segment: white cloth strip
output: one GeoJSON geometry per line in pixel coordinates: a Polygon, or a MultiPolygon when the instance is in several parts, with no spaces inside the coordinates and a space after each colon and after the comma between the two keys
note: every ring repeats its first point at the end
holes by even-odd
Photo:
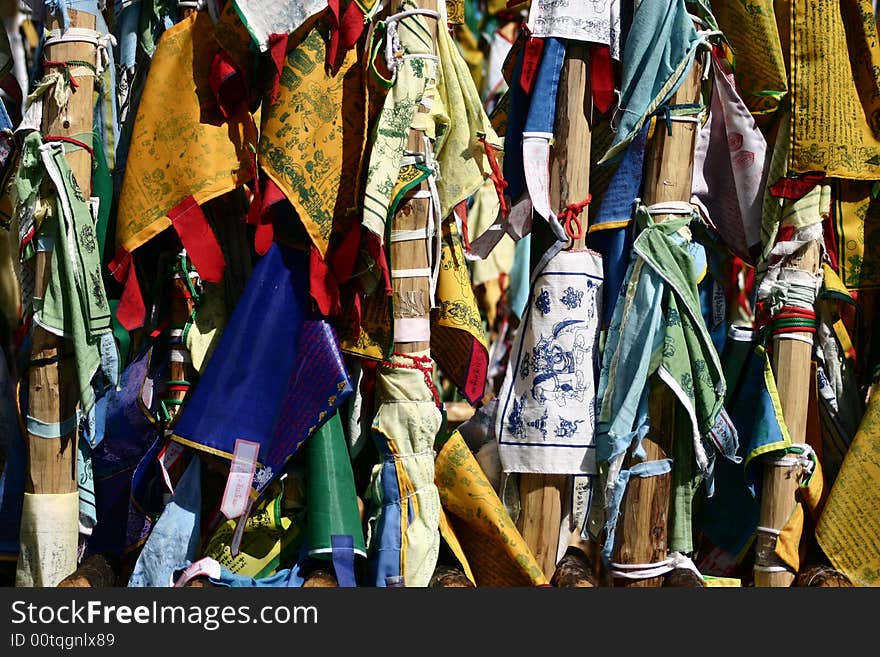
{"type": "Polygon", "coordinates": [[[385,20],[386,24],[398,22],[404,18],[417,15],[421,15],[433,18],[438,21],[441,15],[437,10],[421,9],[413,9],[397,13],[390,16],[385,20]]]}
{"type": "Polygon", "coordinates": [[[781,534],[781,530],[771,528],[758,526],[757,529],[758,532],[762,532],[770,534],[777,536],[781,534]]]}
{"type": "Polygon", "coordinates": [[[390,242],[395,243],[395,242],[416,241],[429,238],[427,228],[422,229],[406,230],[392,230],[390,237],[390,242]]]}
{"type": "Polygon", "coordinates": [[[85,28],[71,27],[64,31],[60,29],[50,30],[44,44],[44,49],[59,43],[78,42],[83,42],[98,46],[102,35],[97,31],[85,28]]]}
{"type": "Polygon", "coordinates": [[[183,335],[183,329],[172,329],[169,333],[171,337],[175,338],[176,337],[182,337],[183,335]]]}
{"type": "Polygon", "coordinates": [[[762,572],[773,573],[792,572],[790,569],[782,566],[769,566],[755,565],[754,570],[762,572]]]}
{"type": "Polygon", "coordinates": [[[170,361],[180,363],[191,363],[192,361],[191,357],[189,352],[184,349],[176,349],[172,348],[170,351],[170,361]]]}
{"type": "Polygon", "coordinates": [[[785,333],[773,336],[773,340],[777,341],[784,340],[793,340],[800,341],[812,345],[813,343],[813,338],[808,336],[813,334],[785,333]]]}
{"type": "Polygon", "coordinates": [[[430,339],[430,320],[426,318],[399,318],[394,320],[394,343],[403,343],[428,342],[430,339]]]}
{"type": "Polygon", "coordinates": [[[423,53],[411,53],[403,56],[402,59],[406,60],[411,59],[418,59],[429,60],[434,61],[439,63],[440,59],[439,56],[431,54],[423,53]]]}
{"type": "Polygon", "coordinates": [[[670,202],[656,203],[646,207],[651,216],[657,215],[671,214],[680,215],[690,215],[693,211],[693,207],[689,202],[679,201],[668,201],[670,202]]]}
{"type": "Polygon", "coordinates": [[[414,268],[412,269],[407,269],[391,270],[391,278],[417,278],[422,277],[429,278],[432,273],[432,268],[414,268]]]}

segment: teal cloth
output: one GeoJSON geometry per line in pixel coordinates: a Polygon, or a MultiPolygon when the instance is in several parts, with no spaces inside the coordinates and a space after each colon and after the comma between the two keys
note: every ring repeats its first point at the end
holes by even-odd
{"type": "MultiPolygon", "coordinates": [[[[705,250],[678,232],[690,223],[692,216],[677,217],[662,223],[654,223],[645,206],[639,206],[635,217],[640,233],[633,245],[634,257],[609,327],[598,391],[597,456],[606,476],[606,536],[614,536],[619,504],[631,472],[623,469],[623,459],[631,445],[637,460],[646,458],[640,443],[651,427],[647,411],[651,376],[657,373],[676,395],[682,420],[676,423],[673,474],[673,492],[669,548],[685,552],[692,552],[691,505],[701,477],[708,473],[716,452],[710,435],[724,422],[722,413],[726,386],[720,360],[702,317],[696,276],[705,260],[705,250]]],[[[606,541],[605,556],[610,557],[614,541],[606,541]]],[[[727,437],[736,449],[736,435],[727,437]]]]}
{"type": "Polygon", "coordinates": [[[701,40],[687,11],[685,0],[643,1],[637,3],[626,40],[623,54],[620,99],[616,118],[619,122],[612,144],[600,163],[616,159],[637,134],[649,116],[671,97],[681,85],[694,60],[697,48],[701,40]]]}

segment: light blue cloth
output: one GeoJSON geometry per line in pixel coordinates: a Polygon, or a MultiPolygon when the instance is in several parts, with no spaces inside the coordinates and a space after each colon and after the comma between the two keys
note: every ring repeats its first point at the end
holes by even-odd
{"type": "Polygon", "coordinates": [[[510,280],[507,294],[511,312],[517,319],[521,320],[529,299],[530,283],[530,272],[531,234],[528,234],[518,241],[515,246],[514,259],[510,274],[510,280]]]}
{"type": "MultiPolygon", "coordinates": [[[[693,421],[694,451],[699,447],[700,453],[694,457],[703,475],[707,473],[715,451],[709,436],[721,425],[725,386],[720,361],[702,317],[696,281],[697,273],[706,267],[705,250],[677,232],[690,223],[692,216],[678,217],[654,224],[645,206],[640,206],[636,213],[637,226],[641,231],[634,244],[632,260],[609,327],[597,397],[599,412],[596,429],[597,459],[605,476],[606,536],[613,537],[621,499],[631,475],[655,476],[657,466],[645,466],[645,471],[622,468],[626,451],[632,447],[635,461],[647,458],[640,444],[651,428],[648,414],[649,378],[659,371],[666,371],[665,382],[672,387],[679,402],[690,407],[693,421]]],[[[735,455],[737,437],[732,429],[726,439],[735,455]]],[[[607,540],[602,555],[610,560],[614,540],[607,540]]],[[[682,463],[680,473],[693,472],[691,463],[682,463]]]]}
{"type": "Polygon", "coordinates": [[[697,48],[701,40],[687,11],[685,0],[643,0],[637,4],[625,43],[622,64],[622,78],[619,108],[616,115],[617,129],[611,146],[599,163],[617,158],[639,131],[648,117],[672,96],[681,85],[694,60],[697,48]]]}
{"type": "Polygon", "coordinates": [[[147,540],[141,553],[138,558],[132,575],[128,583],[128,587],[171,587],[173,573],[181,564],[193,561],[198,555],[200,536],[201,510],[201,478],[200,459],[194,454],[192,459],[175,488],[174,496],[165,508],[147,540]]]}

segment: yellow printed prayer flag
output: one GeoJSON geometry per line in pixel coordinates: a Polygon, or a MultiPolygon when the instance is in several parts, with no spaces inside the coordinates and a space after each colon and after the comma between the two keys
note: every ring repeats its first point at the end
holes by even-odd
{"type": "Polygon", "coordinates": [[[464,553],[477,586],[539,586],[547,584],[547,579],[492,486],[469,449],[460,433],[456,431],[443,446],[435,461],[435,480],[440,496],[441,503],[464,553]]]}
{"type": "Polygon", "coordinates": [[[172,224],[166,214],[191,195],[200,204],[233,190],[251,177],[249,164],[256,137],[255,125],[250,115],[235,117],[223,126],[208,80],[211,63],[219,47],[212,34],[213,23],[206,12],[196,12],[165,32],[156,50],[135,121],[119,204],[116,243],[131,252],[172,224]]]}
{"type": "Polygon", "coordinates": [[[792,115],[789,169],[797,173],[823,171],[834,177],[863,180],[880,179],[880,49],[875,18],[870,0],[813,0],[809,2],[791,2],[791,98],[792,115]]]}

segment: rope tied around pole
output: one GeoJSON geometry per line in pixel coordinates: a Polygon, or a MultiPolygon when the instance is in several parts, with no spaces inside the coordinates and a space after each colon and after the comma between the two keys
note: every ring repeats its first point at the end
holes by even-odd
{"type": "Polygon", "coordinates": [[[672,552],[664,561],[647,564],[625,564],[613,562],[609,563],[611,575],[615,578],[636,580],[649,579],[662,576],[676,569],[686,569],[691,571],[702,580],[702,575],[691,559],[680,552],[672,552]]]}
{"type": "Polygon", "coordinates": [[[586,198],[579,202],[569,204],[558,216],[558,218],[564,227],[566,233],[571,240],[578,240],[582,238],[584,234],[584,228],[580,220],[580,216],[584,209],[589,206],[592,200],[592,195],[588,194],[586,198]]]}

